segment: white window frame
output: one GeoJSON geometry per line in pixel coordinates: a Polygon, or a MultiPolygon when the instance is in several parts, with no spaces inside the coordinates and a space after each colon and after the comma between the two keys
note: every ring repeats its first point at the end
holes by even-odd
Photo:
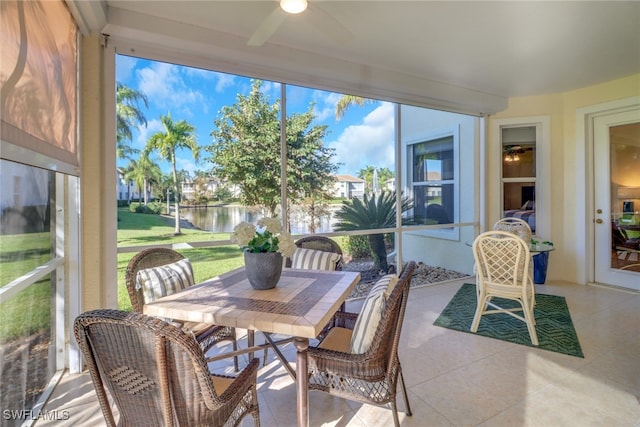
{"type": "Polygon", "coordinates": [[[535,203],[536,217],[536,236],[545,239],[552,240],[551,229],[551,181],[551,116],[531,116],[525,117],[502,119],[493,119],[492,124],[492,157],[500,167],[496,167],[489,171],[492,193],[498,195],[499,199],[489,207],[489,216],[491,225],[502,217],[504,197],[503,193],[502,160],[503,153],[502,134],[502,128],[525,127],[536,127],[536,174],[535,185],[536,199],[535,203]]]}
{"type": "MultiPolygon", "coordinates": [[[[504,199],[505,196],[504,191],[505,184],[519,183],[523,184],[534,183],[534,203],[537,203],[537,170],[534,172],[534,176],[522,176],[507,178],[504,177],[504,161],[501,157],[501,197],[502,211],[505,212],[504,199]]],[[[535,131],[534,152],[536,156],[535,163],[535,167],[537,168],[537,154],[539,138],[539,126],[528,126],[516,125],[514,126],[501,126],[500,129],[501,136],[500,141],[502,145],[504,154],[505,141],[502,139],[503,130],[507,129],[530,128],[534,127],[535,131]]],[[[516,144],[511,142],[510,142],[507,144],[516,144]]],[[[535,205],[534,210],[538,207],[535,205]]],[[[536,229],[537,227],[537,220],[536,222],[536,229]]]]}
{"type": "MultiPolygon", "coordinates": [[[[41,168],[54,172],[55,198],[52,205],[52,245],[54,252],[52,259],[10,282],[0,289],[0,302],[5,302],[34,284],[47,275],[51,275],[53,295],[51,302],[52,318],[51,344],[54,349],[49,362],[55,371],[50,377],[48,384],[32,408],[34,413],[38,413],[48,400],[66,368],[72,373],[79,373],[82,369],[82,357],[72,334],[73,321],[81,312],[81,298],[79,253],[79,232],[80,228],[79,217],[79,177],[75,176],[76,169],[74,166],[4,141],[0,141],[0,148],[2,152],[2,159],[23,164],[36,168],[41,168]]],[[[22,424],[28,426],[32,424],[32,420],[22,424]]]]}
{"type": "MultiPolygon", "coordinates": [[[[422,135],[421,137],[408,141],[406,145],[407,150],[406,169],[407,188],[410,196],[414,199],[413,166],[413,154],[415,145],[443,138],[453,138],[453,150],[454,178],[450,180],[435,181],[434,183],[447,184],[453,184],[454,188],[454,204],[452,224],[457,224],[459,220],[460,198],[459,200],[460,188],[460,167],[459,154],[460,150],[459,143],[459,126],[452,126],[431,131],[422,135]]],[[[424,236],[456,241],[459,240],[460,228],[452,225],[451,227],[437,229],[435,225],[433,229],[411,231],[410,233],[424,236]]]]}

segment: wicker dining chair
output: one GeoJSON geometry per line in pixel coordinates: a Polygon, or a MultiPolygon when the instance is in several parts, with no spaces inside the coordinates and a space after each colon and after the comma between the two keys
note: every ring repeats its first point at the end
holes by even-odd
{"type": "MultiPolygon", "coordinates": [[[[343,253],[339,245],[333,240],[324,236],[315,236],[315,235],[302,238],[295,241],[295,245],[299,248],[313,250],[317,251],[334,253],[340,255],[338,260],[333,267],[335,271],[341,271],[344,264],[342,258],[343,253]]],[[[287,342],[289,338],[284,338],[284,336],[280,334],[272,334],[264,333],[267,340],[273,344],[277,341],[282,341],[287,342]]],[[[268,352],[268,348],[264,348],[263,365],[267,365],[268,352]]],[[[292,268],[292,258],[287,258],[284,265],[288,268],[292,268]]],[[[319,339],[323,336],[330,324],[320,333],[319,339]]],[[[339,310],[344,311],[345,307],[345,303],[343,303],[339,310]]]]}
{"type": "Polygon", "coordinates": [[[256,426],[260,425],[256,383],[259,361],[255,358],[235,377],[210,374],[203,351],[191,334],[158,318],[132,312],[105,309],[86,312],[76,318],[74,324],[75,338],[82,352],[91,377],[106,424],[112,426],[237,426],[246,415],[251,414],[256,426]],[[119,420],[116,425],[107,389],[119,413],[119,420]]]}
{"type": "Polygon", "coordinates": [[[416,265],[412,260],[404,268],[397,283],[387,298],[370,347],[363,354],[352,354],[351,349],[351,338],[359,314],[347,312],[337,312],[335,325],[317,346],[310,346],[308,350],[309,382],[309,389],[323,392],[350,400],[377,405],[391,404],[395,427],[400,426],[396,401],[398,381],[401,387],[407,415],[412,416],[398,353],[399,340],[409,293],[411,279],[416,265]]]}
{"type": "MultiPolygon", "coordinates": [[[[130,261],[126,269],[125,279],[128,292],[133,310],[142,314],[145,301],[143,291],[137,285],[137,278],[138,272],[144,269],[162,266],[184,259],[183,255],[169,248],[148,248],[137,253],[130,261]]],[[[234,328],[225,326],[213,325],[205,323],[189,322],[180,322],[184,328],[194,333],[196,339],[205,353],[216,344],[223,341],[231,341],[234,351],[237,350],[237,342],[234,328]]],[[[238,359],[236,355],[234,358],[234,366],[236,371],[238,371],[238,359]]]]}
{"type": "Polygon", "coordinates": [[[471,332],[477,332],[482,316],[489,314],[505,313],[526,323],[533,345],[539,345],[536,333],[534,312],[535,302],[535,291],[533,282],[529,273],[529,266],[531,257],[528,245],[523,239],[507,231],[489,231],[478,235],[473,244],[473,253],[476,265],[477,305],[471,328],[471,332]],[[519,307],[513,308],[507,308],[497,305],[493,298],[503,298],[518,302],[519,307]],[[514,313],[522,310],[523,316],[514,313]]]}
{"type": "MultiPolygon", "coordinates": [[[[298,248],[315,250],[325,252],[329,252],[338,254],[341,256],[334,266],[335,271],[339,271],[343,270],[344,264],[343,257],[343,253],[339,245],[333,240],[324,236],[306,236],[295,241],[295,244],[298,248]]],[[[291,267],[291,259],[289,258],[286,262],[286,267],[291,267]]]]}

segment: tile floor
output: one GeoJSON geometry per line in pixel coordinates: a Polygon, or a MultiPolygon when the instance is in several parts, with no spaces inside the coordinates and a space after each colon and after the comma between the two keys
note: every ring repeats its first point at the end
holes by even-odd
{"type": "MultiPolygon", "coordinates": [[[[401,359],[413,412],[412,418],[400,413],[402,426],[640,426],[640,294],[599,287],[556,283],[535,286],[538,292],[565,296],[585,355],[582,359],[432,326],[434,321],[464,281],[412,289],[401,340],[401,359]]],[[[293,382],[270,351],[269,363],[259,371],[258,385],[262,426],[295,426],[295,388],[293,382]]],[[[68,411],[69,421],[37,422],[36,426],[99,426],[104,424],[90,379],[84,374],[64,377],[45,409],[49,411],[68,411]]],[[[310,392],[310,425],[317,426],[393,426],[391,410],[338,399],[316,392],[310,392]]],[[[347,309],[358,310],[359,302],[349,302],[347,309]]],[[[290,344],[285,353],[293,361],[293,350],[290,344]]],[[[252,426],[252,420],[248,416],[242,426],[252,426]]],[[[402,398],[398,405],[403,410],[402,398]]]]}

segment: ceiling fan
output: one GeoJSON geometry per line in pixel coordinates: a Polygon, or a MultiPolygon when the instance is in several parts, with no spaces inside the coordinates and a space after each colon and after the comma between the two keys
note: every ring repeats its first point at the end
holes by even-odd
{"type": "Polygon", "coordinates": [[[265,18],[252,35],[248,41],[248,46],[261,46],[273,35],[290,15],[295,15],[302,14],[307,8],[309,9],[304,15],[314,26],[329,37],[339,42],[345,42],[349,40],[353,34],[346,28],[333,16],[315,4],[318,0],[314,0],[313,4],[307,0],[279,0],[279,6],[274,8],[272,12],[265,18]]]}

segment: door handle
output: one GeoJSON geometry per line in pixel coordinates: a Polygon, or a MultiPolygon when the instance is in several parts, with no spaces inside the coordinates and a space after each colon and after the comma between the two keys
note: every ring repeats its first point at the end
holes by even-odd
{"type": "Polygon", "coordinates": [[[602,224],[603,222],[603,220],[599,218],[594,221],[598,224],[602,224]]]}

